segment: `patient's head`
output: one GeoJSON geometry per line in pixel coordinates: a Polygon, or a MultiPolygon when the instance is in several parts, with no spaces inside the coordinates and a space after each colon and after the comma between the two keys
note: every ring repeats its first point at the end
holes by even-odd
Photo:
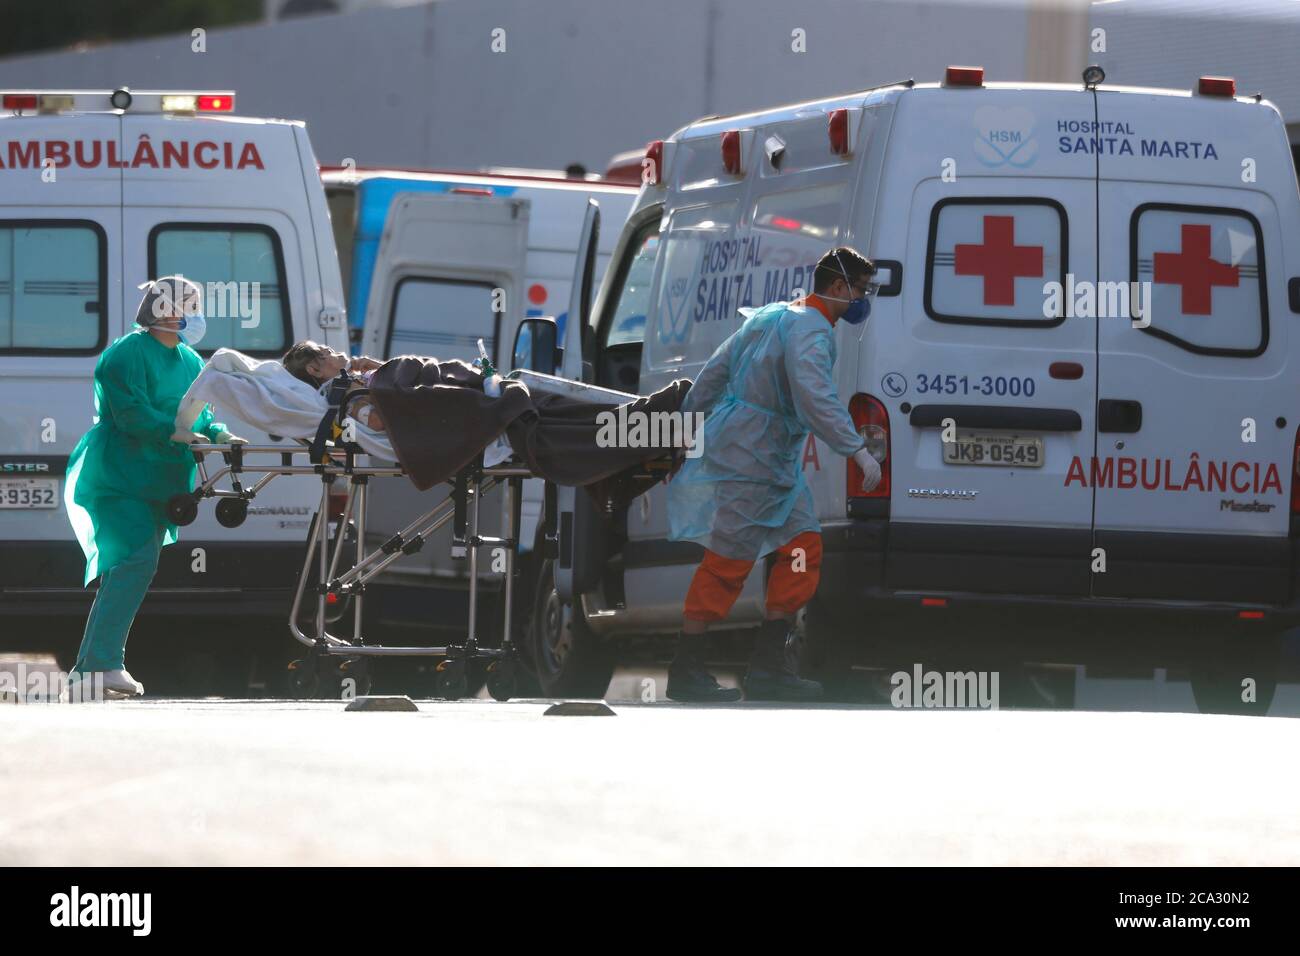
{"type": "Polygon", "coordinates": [[[317,387],[334,378],[349,364],[348,356],[329,347],[310,340],[304,340],[293,345],[282,359],[282,363],[289,372],[299,379],[313,386],[317,387]]]}

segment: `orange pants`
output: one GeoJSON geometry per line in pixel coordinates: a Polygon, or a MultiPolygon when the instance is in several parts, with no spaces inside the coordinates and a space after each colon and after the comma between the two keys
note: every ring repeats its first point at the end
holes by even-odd
{"type": "MultiPolygon", "coordinates": [[[[810,600],[818,587],[822,550],[821,538],[818,532],[803,532],[775,552],[767,583],[766,608],[776,614],[793,614],[810,600]]],[[[727,558],[706,549],[705,557],[695,572],[685,600],[684,617],[694,621],[713,622],[726,617],[740,594],[754,562],[727,558]]]]}

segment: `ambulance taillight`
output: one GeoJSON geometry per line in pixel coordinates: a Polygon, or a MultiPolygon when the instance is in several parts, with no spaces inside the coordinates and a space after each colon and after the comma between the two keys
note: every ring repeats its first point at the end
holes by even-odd
{"type": "Polygon", "coordinates": [[[1236,95],[1236,88],[1235,79],[1230,77],[1210,76],[1201,76],[1198,82],[1198,94],[1209,96],[1233,97],[1236,95]]]}
{"type": "Polygon", "coordinates": [[[4,94],[2,100],[3,109],[11,111],[37,110],[39,103],[39,97],[35,94],[12,93],[14,94],[4,94]]]}
{"type": "Polygon", "coordinates": [[[890,499],[889,419],[887,410],[879,400],[861,392],[852,398],[849,404],[849,412],[859,433],[866,440],[867,449],[880,464],[881,479],[877,487],[870,492],[862,491],[863,473],[851,457],[847,461],[847,495],[852,498],[890,499]]]}
{"type": "Polygon", "coordinates": [[[968,87],[982,87],[984,80],[984,67],[970,66],[947,66],[945,73],[944,85],[951,87],[963,86],[968,87]]]}

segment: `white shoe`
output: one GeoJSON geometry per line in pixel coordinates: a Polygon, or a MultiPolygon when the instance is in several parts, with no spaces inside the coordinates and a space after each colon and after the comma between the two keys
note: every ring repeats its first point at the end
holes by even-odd
{"type": "MultiPolygon", "coordinates": [[[[137,681],[124,669],[116,669],[97,673],[102,677],[102,684],[104,692],[106,698],[116,698],[142,696],[144,692],[143,685],[137,681]]],[[[97,675],[89,673],[88,678],[94,679],[97,675]]]]}
{"type": "Polygon", "coordinates": [[[132,677],[124,668],[106,671],[92,672],[77,672],[71,675],[60,694],[60,702],[92,702],[100,700],[120,699],[142,696],[144,692],[143,685],[132,677]]]}
{"type": "Polygon", "coordinates": [[[143,696],[144,690],[142,683],[135,679],[129,672],[123,669],[119,672],[124,678],[127,681],[134,684],[136,688],[136,696],[143,696]]]}

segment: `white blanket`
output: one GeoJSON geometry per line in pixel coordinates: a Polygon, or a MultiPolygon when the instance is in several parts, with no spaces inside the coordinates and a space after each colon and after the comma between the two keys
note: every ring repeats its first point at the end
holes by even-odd
{"type": "MultiPolygon", "coordinates": [[[[206,402],[213,406],[219,420],[224,411],[270,434],[312,440],[328,407],[327,399],[310,385],[296,378],[277,361],[253,359],[235,350],[223,348],[213,354],[182,400],[176,420],[177,428],[189,431],[206,402]]],[[[386,434],[369,429],[353,419],[357,444],[366,452],[389,461],[396,459],[386,434]]]]}

